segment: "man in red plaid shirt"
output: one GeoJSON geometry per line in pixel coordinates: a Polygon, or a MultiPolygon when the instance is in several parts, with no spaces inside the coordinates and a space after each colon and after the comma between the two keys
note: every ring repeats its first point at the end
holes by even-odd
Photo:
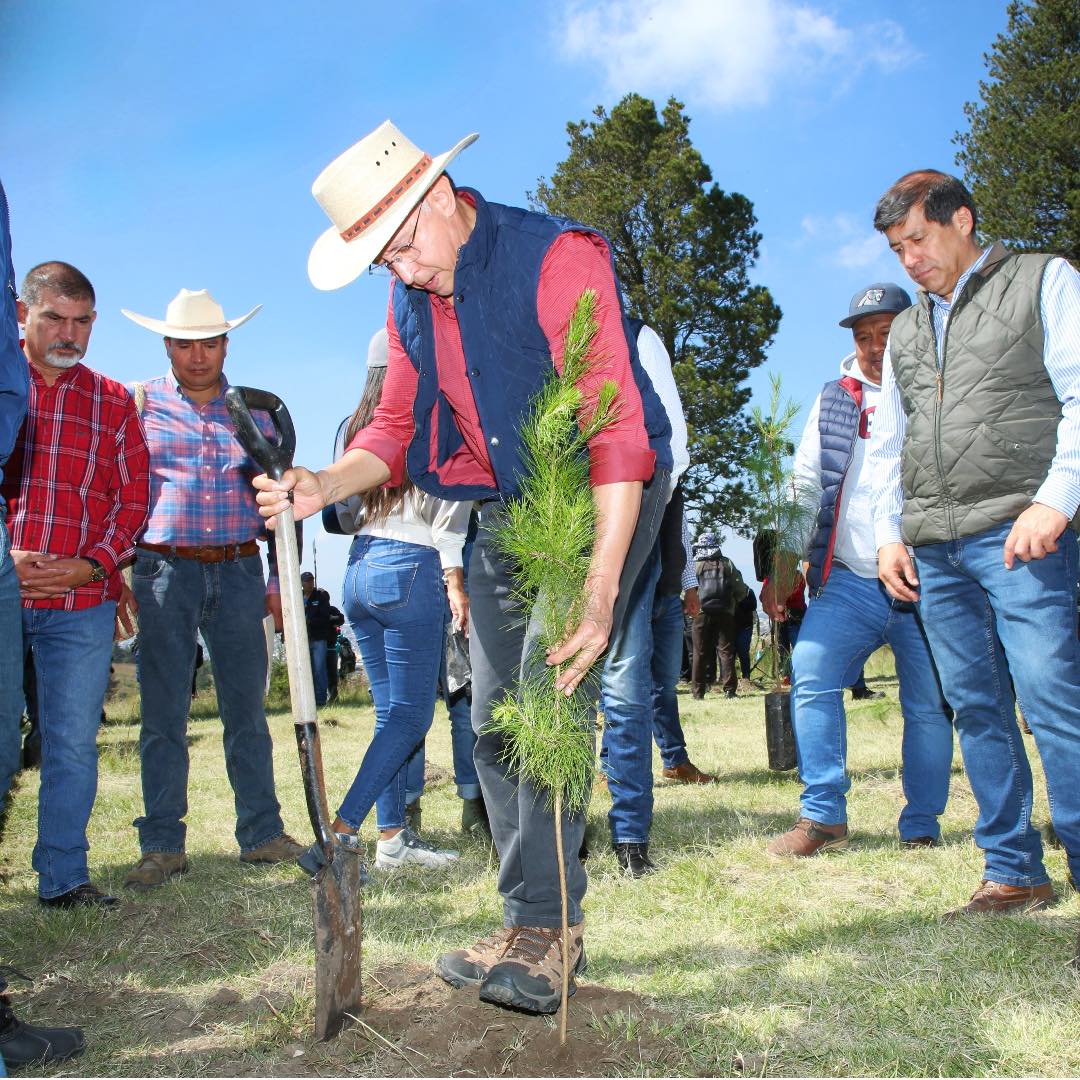
{"type": "Polygon", "coordinates": [[[3,496],[8,505],[13,557],[20,586],[24,647],[34,652],[42,742],[38,840],[33,853],[41,903],[51,907],[113,906],[118,900],[103,894],[88,879],[86,829],[97,788],[97,732],[109,676],[116,605],[122,586],[120,567],[134,555],[134,541],[146,522],[149,502],[149,456],[136,409],[126,387],[82,365],[96,312],[93,287],[80,270],[61,262],[47,262],[32,269],[24,280],[17,306],[30,378],[28,413],[4,473],[3,496]]]}

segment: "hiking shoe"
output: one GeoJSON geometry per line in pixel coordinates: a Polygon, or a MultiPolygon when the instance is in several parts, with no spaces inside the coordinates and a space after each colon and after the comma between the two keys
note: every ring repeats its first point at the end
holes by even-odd
{"type": "MultiPolygon", "coordinates": [[[[367,885],[371,880],[363,857],[366,853],[364,846],[358,835],[339,832],[334,832],[338,851],[334,855],[346,853],[359,859],[359,881],[361,886],[367,885]]],[[[327,863],[322,846],[316,843],[309,846],[297,860],[297,865],[313,878],[327,863]]]]}
{"type": "Polygon", "coordinates": [[[702,772],[692,762],[688,761],[679,765],[670,768],[666,767],[662,769],[662,779],[665,783],[686,784],[706,784],[716,782],[716,776],[702,772]]]}
{"type": "Polygon", "coordinates": [[[240,861],[247,863],[258,863],[271,864],[283,862],[296,862],[305,852],[305,848],[287,834],[284,833],[250,851],[241,852],[240,861]]]}
{"type": "Polygon", "coordinates": [[[444,981],[457,988],[462,989],[472,986],[479,986],[487,975],[491,967],[500,957],[512,933],[511,928],[501,927],[469,947],[442,954],[435,963],[435,971],[444,981]]]}
{"type": "Polygon", "coordinates": [[[482,796],[462,800],[461,831],[466,834],[491,839],[490,825],[485,803],[482,796]]]}
{"type": "MultiPolygon", "coordinates": [[[[491,967],[479,990],[479,996],[482,1001],[531,1013],[555,1013],[562,1003],[562,968],[561,929],[548,927],[514,927],[504,947],[502,954],[491,967]]],[[[571,996],[577,991],[574,976],[586,970],[586,959],[583,944],[583,923],[570,927],[569,952],[573,966],[567,989],[571,996]]]]}
{"type": "Polygon", "coordinates": [[[432,868],[444,868],[457,861],[459,857],[458,851],[439,849],[426,841],[406,826],[394,837],[388,840],[378,840],[376,850],[375,869],[388,870],[407,865],[416,865],[432,868]]]}
{"type": "Polygon", "coordinates": [[[886,694],[882,691],[876,691],[869,688],[864,688],[855,689],[853,688],[851,692],[853,700],[880,700],[885,698],[886,694]]]}
{"type": "Polygon", "coordinates": [[[187,868],[187,860],[184,852],[149,851],[143,854],[139,861],[128,873],[124,881],[124,887],[136,890],[147,890],[163,886],[172,877],[181,875],[187,868]]]}
{"type": "Polygon", "coordinates": [[[415,833],[419,833],[421,828],[422,816],[422,812],[419,797],[413,802],[407,804],[405,808],[405,826],[415,833]]]}
{"type": "Polygon", "coordinates": [[[798,858],[807,857],[823,852],[843,849],[848,846],[848,831],[847,824],[825,825],[801,816],[794,826],[786,832],[770,841],[766,849],[769,855],[798,858]]]}
{"type": "Polygon", "coordinates": [[[657,870],[655,864],[650,860],[648,852],[648,844],[634,843],[614,843],[613,847],[618,864],[625,874],[633,878],[640,878],[657,870]]]}
{"type": "Polygon", "coordinates": [[[83,1033],[78,1027],[42,1027],[29,1025],[18,1020],[11,1008],[9,998],[3,992],[7,986],[4,976],[17,975],[22,978],[27,978],[11,968],[0,968],[0,1060],[11,1070],[27,1064],[41,1064],[69,1059],[82,1053],[85,1047],[83,1033]]]}

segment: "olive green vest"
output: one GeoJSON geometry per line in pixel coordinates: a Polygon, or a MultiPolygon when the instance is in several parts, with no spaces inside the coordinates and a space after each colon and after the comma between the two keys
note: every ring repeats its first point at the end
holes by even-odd
{"type": "Polygon", "coordinates": [[[890,329],[889,353],[907,421],[902,457],[905,498],[902,521],[903,538],[911,545],[937,543],[972,535],[1016,518],[1027,507],[1047,475],[1056,450],[1056,431],[1063,411],[1043,362],[1044,334],[1040,306],[1042,278],[1051,255],[1014,255],[996,243],[981,268],[970,275],[959,295],[954,296],[939,359],[933,327],[932,299],[921,289],[916,304],[896,317],[890,329]]]}

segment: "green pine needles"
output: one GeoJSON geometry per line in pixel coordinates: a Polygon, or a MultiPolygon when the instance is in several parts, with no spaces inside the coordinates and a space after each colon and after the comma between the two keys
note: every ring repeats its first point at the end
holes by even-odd
{"type": "Polygon", "coordinates": [[[592,672],[581,685],[591,682],[593,693],[580,690],[569,698],[555,688],[559,668],[543,664],[544,655],[578,625],[588,599],[585,588],[596,523],[588,470],[587,441],[615,419],[617,387],[613,382],[604,383],[595,399],[587,402],[578,384],[589,368],[597,326],[594,315],[596,294],[588,289],[580,296],[566,333],[562,377],[553,372],[535,398],[522,431],[525,472],[520,498],[506,504],[504,521],[495,533],[496,544],[511,564],[517,599],[534,620],[535,648],[516,689],[494,707],[489,730],[504,737],[504,759],[519,775],[571,812],[585,809],[591,792],[594,769],[592,706],[595,702],[596,675],[592,672]]]}

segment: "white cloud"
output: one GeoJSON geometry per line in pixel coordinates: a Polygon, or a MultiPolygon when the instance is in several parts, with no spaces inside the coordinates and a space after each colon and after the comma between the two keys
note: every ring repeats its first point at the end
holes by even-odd
{"type": "Polygon", "coordinates": [[[829,216],[807,216],[801,221],[802,235],[802,244],[812,241],[817,248],[833,249],[823,257],[826,263],[850,270],[860,270],[876,267],[883,268],[891,264],[893,258],[883,237],[853,214],[839,213],[829,216]]]}
{"type": "Polygon", "coordinates": [[[855,27],[842,26],[832,16],[798,0],[571,0],[557,29],[558,42],[567,59],[600,66],[612,94],[620,95],[632,89],[647,93],[678,93],[692,102],[720,108],[767,104],[779,86],[841,72],[840,81],[846,85],[868,64],[891,72],[911,61],[913,53],[900,26],[891,22],[855,27]]]}

